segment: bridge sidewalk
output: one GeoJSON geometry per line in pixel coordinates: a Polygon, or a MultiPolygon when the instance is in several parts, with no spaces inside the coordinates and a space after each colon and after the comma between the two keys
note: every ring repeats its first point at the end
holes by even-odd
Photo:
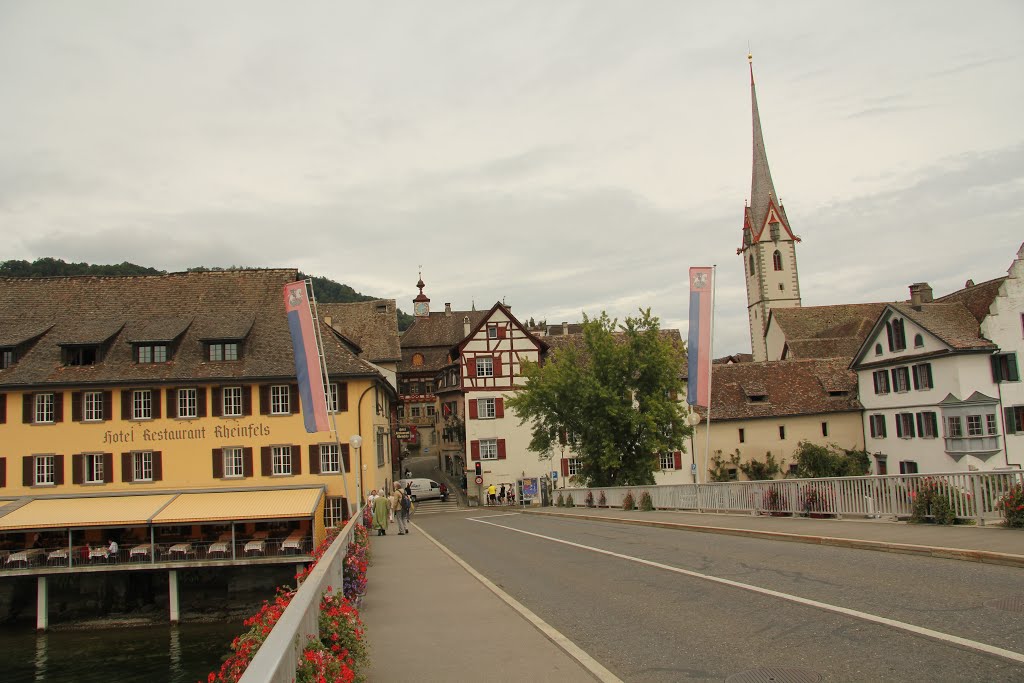
{"type": "Polygon", "coordinates": [[[1024,567],[1024,531],[994,526],[979,527],[970,525],[945,526],[896,522],[888,520],[816,519],[800,517],[782,517],[658,510],[649,512],[604,508],[527,508],[522,510],[529,514],[562,516],[677,529],[874,550],[935,556],[1024,567]]]}
{"type": "Polygon", "coordinates": [[[415,524],[408,535],[398,536],[396,525],[391,525],[394,533],[383,537],[371,536],[372,563],[368,571],[368,586],[361,613],[366,629],[371,661],[368,681],[528,681],[594,682],[594,676],[436,545],[415,524]]]}

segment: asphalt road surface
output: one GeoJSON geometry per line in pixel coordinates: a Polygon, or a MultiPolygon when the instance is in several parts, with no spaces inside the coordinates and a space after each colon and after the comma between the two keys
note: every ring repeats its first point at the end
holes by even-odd
{"type": "MultiPolygon", "coordinates": [[[[487,508],[415,519],[415,523],[625,681],[722,681],[764,667],[789,670],[776,675],[776,681],[1024,681],[1024,570],[950,560],[519,514],[487,508]],[[892,624],[877,623],[878,618],[893,620],[892,624]],[[837,613],[831,606],[855,612],[837,613]]],[[[458,618],[458,605],[452,605],[451,617],[458,618]]],[[[520,618],[509,607],[509,619],[520,618]]]]}

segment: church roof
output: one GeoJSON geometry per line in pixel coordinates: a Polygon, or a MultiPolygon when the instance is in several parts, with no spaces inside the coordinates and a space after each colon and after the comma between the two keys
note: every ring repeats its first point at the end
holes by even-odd
{"type": "Polygon", "coordinates": [[[756,91],[751,62],[750,69],[750,78],[753,130],[753,148],[752,181],[750,199],[750,211],[752,227],[756,234],[762,227],[767,216],[770,202],[774,199],[777,204],[777,196],[773,183],[767,158],[759,114],[756,91]]]}
{"type": "Polygon", "coordinates": [[[853,358],[885,307],[886,303],[864,303],[823,306],[782,308],[772,309],[770,323],[778,326],[783,333],[791,358],[805,359],[814,358],[853,358]]]}

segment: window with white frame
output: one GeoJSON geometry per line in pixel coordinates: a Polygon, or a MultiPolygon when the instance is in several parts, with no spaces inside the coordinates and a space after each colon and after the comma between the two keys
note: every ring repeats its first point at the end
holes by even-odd
{"type": "Polygon", "coordinates": [[[179,418],[196,418],[198,414],[197,409],[197,388],[183,388],[177,390],[177,414],[179,418]]]}
{"type": "Polygon", "coordinates": [[[881,439],[886,438],[886,423],[884,414],[874,414],[869,416],[870,434],[872,438],[881,439]]]}
{"type": "Polygon", "coordinates": [[[103,400],[103,392],[84,392],[83,397],[83,421],[88,422],[96,422],[103,421],[104,417],[103,400]]]}
{"type": "Polygon", "coordinates": [[[238,416],[242,416],[242,387],[224,387],[222,391],[223,395],[223,406],[222,415],[230,417],[238,416]]]}
{"type": "Polygon", "coordinates": [[[484,357],[476,357],[476,377],[493,377],[493,358],[488,356],[484,357]]]}
{"type": "Polygon", "coordinates": [[[339,385],[336,383],[332,383],[328,385],[327,403],[328,401],[328,411],[332,413],[338,413],[339,397],[339,385]]]}
{"type": "Polygon", "coordinates": [[[581,462],[579,458],[569,458],[567,461],[567,470],[569,476],[573,476],[579,473],[581,469],[581,462]]]}
{"type": "Polygon", "coordinates": [[[436,409],[434,405],[430,404],[425,407],[425,413],[427,417],[434,417],[436,414],[436,409]]]}
{"type": "Polygon", "coordinates": [[[888,394],[890,390],[889,377],[887,370],[879,370],[874,372],[873,373],[874,392],[878,395],[888,394]]]}
{"type": "Polygon", "coordinates": [[[909,391],[910,387],[909,369],[905,366],[892,368],[893,390],[898,393],[901,393],[909,391]]]}
{"type": "Polygon", "coordinates": [[[213,343],[209,344],[209,361],[233,361],[238,359],[239,355],[239,344],[235,342],[229,343],[213,343]]]}
{"type": "Polygon", "coordinates": [[[278,415],[290,414],[290,387],[287,385],[274,385],[270,387],[271,407],[271,414],[278,415]]]}
{"type": "Polygon", "coordinates": [[[242,478],[244,474],[243,448],[239,447],[228,447],[222,449],[223,461],[223,478],[242,478]]]}
{"type": "Polygon", "coordinates": [[[419,418],[421,415],[421,406],[416,404],[410,405],[410,417],[415,418],[419,418]]]}
{"type": "Polygon", "coordinates": [[[998,433],[997,428],[996,418],[995,414],[988,414],[985,416],[986,420],[986,430],[988,435],[995,435],[998,433]]]}
{"type": "Polygon", "coordinates": [[[919,413],[918,425],[919,427],[919,437],[924,438],[936,438],[938,434],[937,418],[936,413],[929,411],[919,413]]]}
{"type": "MultiPolygon", "coordinates": [[[[378,430],[376,433],[376,443],[377,465],[379,467],[383,467],[385,463],[385,434],[383,430],[378,430]]],[[[432,444],[437,432],[431,431],[432,444]]]]}
{"type": "Polygon", "coordinates": [[[292,475],[292,455],[290,446],[272,446],[272,474],[276,476],[281,475],[292,475]]]}
{"type": "Polygon", "coordinates": [[[55,456],[51,455],[39,455],[34,457],[34,485],[39,486],[49,486],[55,484],[55,456]]]}
{"type": "Polygon", "coordinates": [[[53,393],[34,394],[34,423],[53,423],[55,420],[55,399],[53,393]]]}
{"type": "Polygon", "coordinates": [[[963,434],[962,427],[962,421],[960,416],[949,416],[946,418],[947,434],[947,438],[961,438],[963,434]]]}
{"type": "Polygon", "coordinates": [[[154,345],[139,345],[137,348],[137,362],[141,364],[156,363],[163,363],[167,361],[167,346],[162,344],[154,345]]]}
{"type": "Polygon", "coordinates": [[[478,415],[479,419],[488,419],[495,418],[496,415],[495,398],[487,398],[485,399],[477,399],[478,415]]]}
{"type": "Polygon", "coordinates": [[[153,453],[150,451],[138,451],[132,453],[133,477],[133,481],[153,481],[153,453]]]}
{"type": "Polygon", "coordinates": [[[329,474],[340,473],[340,466],[339,449],[338,444],[321,444],[319,448],[320,456],[320,472],[323,474],[329,474]]]}
{"type": "Polygon", "coordinates": [[[479,442],[481,460],[497,460],[498,456],[497,439],[481,439],[479,442]]]}
{"type": "Polygon", "coordinates": [[[982,424],[980,415],[967,415],[967,428],[968,436],[972,437],[977,436],[983,436],[982,424]]]}
{"type": "Polygon", "coordinates": [[[15,361],[15,353],[13,349],[3,349],[0,353],[0,369],[5,369],[13,366],[15,361]]]}
{"type": "Polygon", "coordinates": [[[675,469],[675,460],[674,453],[670,452],[666,453],[659,453],[659,465],[662,470],[670,470],[675,469]]]}
{"type": "Polygon", "coordinates": [[[498,339],[498,330],[497,325],[493,324],[487,325],[487,335],[489,339],[498,339]]]}
{"type": "Polygon", "coordinates": [[[152,394],[152,390],[134,390],[132,393],[132,419],[137,420],[152,419],[153,415],[152,394]]]}
{"type": "Polygon", "coordinates": [[[85,483],[95,484],[100,483],[104,483],[104,459],[102,453],[86,453],[83,458],[84,474],[83,479],[85,483]]]}
{"type": "Polygon", "coordinates": [[[326,527],[330,528],[342,526],[344,519],[344,499],[340,497],[325,497],[324,519],[324,523],[326,527]]]}

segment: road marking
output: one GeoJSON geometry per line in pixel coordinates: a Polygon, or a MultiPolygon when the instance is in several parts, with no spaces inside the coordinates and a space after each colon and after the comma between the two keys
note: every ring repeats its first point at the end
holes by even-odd
{"type": "Polygon", "coordinates": [[[510,516],[516,516],[521,514],[519,513],[503,513],[501,514],[488,515],[483,517],[466,518],[472,521],[484,519],[488,519],[492,518],[510,516]]]}
{"type": "Polygon", "coordinates": [[[606,555],[684,575],[765,595],[891,627],[936,640],[954,644],[1024,664],[1024,654],[991,645],[884,617],[765,588],[697,572],[637,557],[619,553],[478,519],[470,519],[477,522],[593,552],[606,555]]]}
{"type": "Polygon", "coordinates": [[[563,634],[477,571],[458,556],[420,527],[414,524],[417,530],[486,587],[538,629],[556,645],[578,662],[602,683],[623,683],[621,680],[563,634]]]}

